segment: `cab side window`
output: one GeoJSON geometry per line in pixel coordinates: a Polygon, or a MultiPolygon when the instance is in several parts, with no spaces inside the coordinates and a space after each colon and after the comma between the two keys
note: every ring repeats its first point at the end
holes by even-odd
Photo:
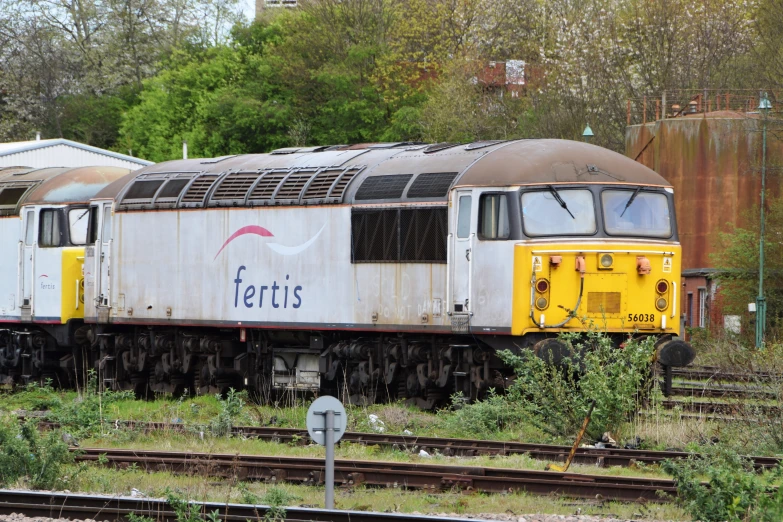
{"type": "Polygon", "coordinates": [[[60,221],[59,211],[55,209],[45,209],[40,212],[39,219],[40,223],[39,244],[40,247],[57,247],[61,246],[63,233],[60,221]]]}
{"type": "Polygon", "coordinates": [[[508,239],[510,236],[509,216],[507,195],[503,193],[495,193],[491,194],[484,194],[480,197],[479,204],[479,238],[483,240],[499,240],[508,239]]]}

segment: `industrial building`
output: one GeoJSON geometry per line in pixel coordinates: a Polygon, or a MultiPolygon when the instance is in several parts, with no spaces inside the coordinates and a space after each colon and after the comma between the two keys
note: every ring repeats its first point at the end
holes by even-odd
{"type": "Polygon", "coordinates": [[[34,168],[98,166],[119,167],[133,170],[154,164],[149,161],[64,139],[37,139],[32,141],[0,143],[0,167],[24,166],[34,168]]]}

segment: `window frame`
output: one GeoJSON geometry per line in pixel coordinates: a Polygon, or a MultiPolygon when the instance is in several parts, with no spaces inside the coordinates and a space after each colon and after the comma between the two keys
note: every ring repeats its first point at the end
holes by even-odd
{"type": "Polygon", "coordinates": [[[511,211],[511,204],[508,191],[487,191],[479,194],[477,225],[477,237],[483,241],[506,241],[512,238],[511,211]],[[487,196],[501,196],[505,198],[506,206],[507,235],[504,237],[488,237],[483,234],[484,202],[487,196]]]}
{"type": "Polygon", "coordinates": [[[578,190],[584,191],[590,194],[593,204],[594,224],[595,222],[594,231],[587,233],[563,233],[541,234],[533,234],[529,233],[525,225],[524,204],[522,200],[525,194],[538,192],[551,193],[548,186],[536,186],[536,188],[530,190],[523,188],[519,193],[519,214],[523,233],[525,237],[533,239],[557,237],[594,237],[603,232],[602,227],[603,223],[600,219],[599,212],[599,208],[596,204],[596,194],[589,186],[579,185],[569,185],[567,186],[555,186],[558,192],[578,190]]]}
{"type": "Polygon", "coordinates": [[[653,240],[674,240],[676,223],[674,209],[670,196],[667,192],[658,189],[658,187],[648,187],[642,186],[642,190],[640,191],[639,196],[643,193],[663,196],[666,202],[669,212],[669,236],[660,235],[638,234],[627,233],[621,234],[613,233],[608,230],[606,220],[606,215],[604,211],[604,193],[609,191],[616,192],[629,192],[631,195],[637,189],[634,186],[630,187],[622,186],[620,187],[602,187],[598,194],[600,203],[601,215],[601,222],[604,233],[607,237],[620,238],[639,238],[653,240]]]}
{"type": "MultiPolygon", "coordinates": [[[[91,209],[87,206],[74,206],[66,208],[66,222],[68,226],[67,233],[67,243],[71,246],[83,247],[88,245],[89,237],[89,220],[91,216],[91,209]],[[83,243],[75,243],[73,239],[71,217],[70,219],[71,213],[75,211],[86,211],[87,225],[85,231],[83,243]]],[[[84,220],[84,217],[80,218],[84,220]]]]}
{"type": "Polygon", "coordinates": [[[63,208],[41,208],[38,213],[38,231],[37,246],[40,248],[59,248],[65,246],[67,242],[67,238],[63,232],[67,227],[64,222],[63,215],[63,208]],[[58,242],[44,242],[44,230],[45,220],[44,215],[50,213],[53,215],[53,219],[56,220],[59,233],[58,242]]]}

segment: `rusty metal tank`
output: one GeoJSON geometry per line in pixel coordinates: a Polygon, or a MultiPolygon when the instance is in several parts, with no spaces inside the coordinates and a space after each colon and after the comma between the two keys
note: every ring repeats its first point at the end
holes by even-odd
{"type": "MultiPolygon", "coordinates": [[[[749,226],[743,215],[760,201],[762,145],[762,122],[758,114],[729,111],[716,111],[660,120],[655,122],[628,126],[626,130],[626,155],[656,171],[672,184],[675,192],[676,212],[683,254],[682,268],[686,270],[710,268],[714,266],[711,255],[715,250],[718,233],[739,226],[749,226]]],[[[767,186],[769,197],[778,198],[783,194],[783,178],[779,174],[779,167],[783,161],[783,142],[772,132],[768,132],[767,147],[767,186]]]]}

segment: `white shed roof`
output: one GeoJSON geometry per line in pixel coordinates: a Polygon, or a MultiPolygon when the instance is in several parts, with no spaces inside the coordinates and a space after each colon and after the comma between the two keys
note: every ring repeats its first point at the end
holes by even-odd
{"type": "Polygon", "coordinates": [[[0,167],[17,166],[25,166],[35,168],[62,167],[104,166],[122,167],[135,170],[154,163],[149,161],[64,139],[48,139],[31,141],[0,143],[0,167]]]}

